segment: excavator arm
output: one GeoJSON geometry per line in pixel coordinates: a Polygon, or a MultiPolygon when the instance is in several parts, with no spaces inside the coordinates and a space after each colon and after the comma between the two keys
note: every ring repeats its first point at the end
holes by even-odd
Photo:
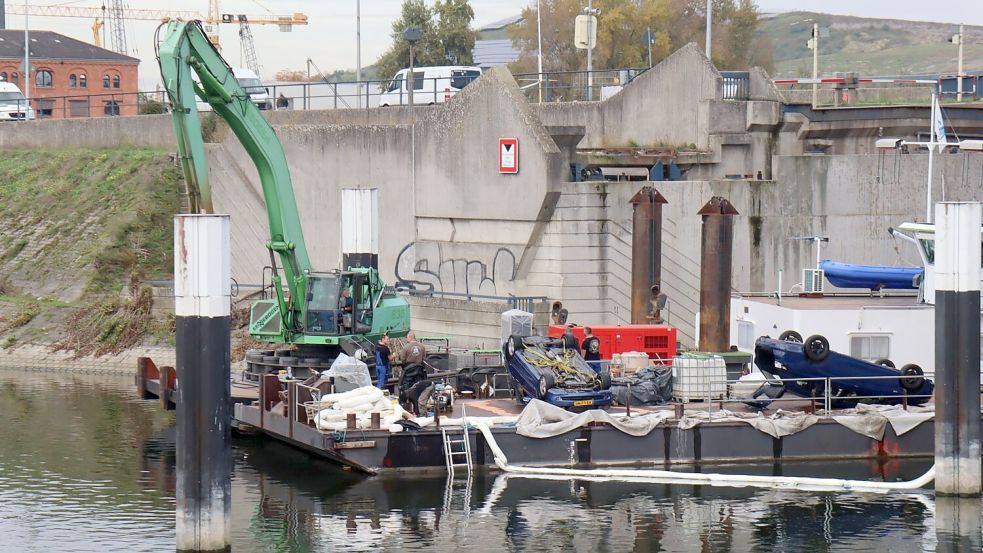
{"type": "Polygon", "coordinates": [[[274,269],[273,278],[285,342],[290,340],[291,334],[302,331],[302,314],[307,285],[307,276],[311,268],[287,163],[282,146],[273,129],[237,82],[231,69],[208,39],[199,21],[172,21],[160,26],[166,33],[158,42],[158,59],[165,87],[170,100],[179,156],[185,179],[193,213],[213,213],[213,207],[201,120],[196,104],[196,97],[207,103],[225,121],[241,143],[257,168],[267,209],[270,237],[267,245],[274,269]],[[285,296],[282,281],[275,263],[276,255],[280,259],[289,296],[285,296]]]}

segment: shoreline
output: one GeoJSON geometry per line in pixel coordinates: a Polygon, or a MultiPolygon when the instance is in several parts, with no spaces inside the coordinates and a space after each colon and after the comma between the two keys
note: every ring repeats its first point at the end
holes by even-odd
{"type": "Polygon", "coordinates": [[[137,358],[142,357],[151,357],[160,366],[175,366],[175,349],[171,347],[154,346],[132,348],[116,355],[88,356],[76,358],[72,352],[64,351],[52,352],[49,345],[35,344],[25,344],[10,350],[0,351],[0,369],[14,369],[38,372],[51,372],[85,374],[96,374],[135,375],[137,370],[137,358]]]}

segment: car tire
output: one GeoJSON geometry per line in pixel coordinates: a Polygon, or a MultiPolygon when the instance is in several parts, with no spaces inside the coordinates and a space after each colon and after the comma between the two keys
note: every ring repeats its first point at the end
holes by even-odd
{"type": "Polygon", "coordinates": [[[877,359],[873,364],[877,365],[894,369],[896,366],[894,362],[889,359],[885,358],[880,358],[882,359],[877,359]]]}
{"type": "Polygon", "coordinates": [[[803,343],[803,353],[807,359],[813,362],[820,362],[825,360],[828,356],[830,352],[830,348],[828,340],[823,335],[810,335],[803,343]]]}
{"type": "Polygon", "coordinates": [[[521,337],[517,335],[511,335],[507,341],[505,345],[506,351],[506,356],[509,358],[513,357],[516,353],[524,349],[524,345],[521,337]]]}
{"type": "Polygon", "coordinates": [[[601,390],[606,390],[610,389],[611,385],[611,375],[609,371],[602,371],[600,375],[601,390]]]}
{"type": "Polygon", "coordinates": [[[553,376],[550,374],[541,374],[538,383],[538,391],[539,399],[545,401],[548,391],[555,386],[555,382],[553,376]]]}
{"type": "Polygon", "coordinates": [[[901,386],[906,390],[910,392],[918,390],[924,383],[924,373],[921,367],[916,364],[906,364],[900,370],[902,377],[900,381],[901,386]]]}
{"type": "Polygon", "coordinates": [[[792,342],[803,343],[803,339],[800,333],[796,331],[792,330],[786,330],[780,334],[778,339],[781,341],[787,341],[792,342]]]}

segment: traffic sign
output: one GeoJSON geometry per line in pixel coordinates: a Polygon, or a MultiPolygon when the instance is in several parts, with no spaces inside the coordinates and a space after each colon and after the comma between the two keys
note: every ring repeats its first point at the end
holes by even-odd
{"type": "Polygon", "coordinates": [[[519,161],[518,142],[517,138],[499,138],[499,172],[502,174],[517,174],[519,171],[519,161]]]}

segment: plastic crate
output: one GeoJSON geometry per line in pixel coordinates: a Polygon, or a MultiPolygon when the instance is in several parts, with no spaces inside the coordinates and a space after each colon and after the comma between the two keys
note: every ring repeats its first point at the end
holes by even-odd
{"type": "Polygon", "coordinates": [[[686,354],[688,355],[674,357],[672,365],[673,373],[673,386],[672,397],[677,400],[686,402],[718,399],[724,397],[727,391],[727,376],[725,359],[719,356],[686,354]]]}

